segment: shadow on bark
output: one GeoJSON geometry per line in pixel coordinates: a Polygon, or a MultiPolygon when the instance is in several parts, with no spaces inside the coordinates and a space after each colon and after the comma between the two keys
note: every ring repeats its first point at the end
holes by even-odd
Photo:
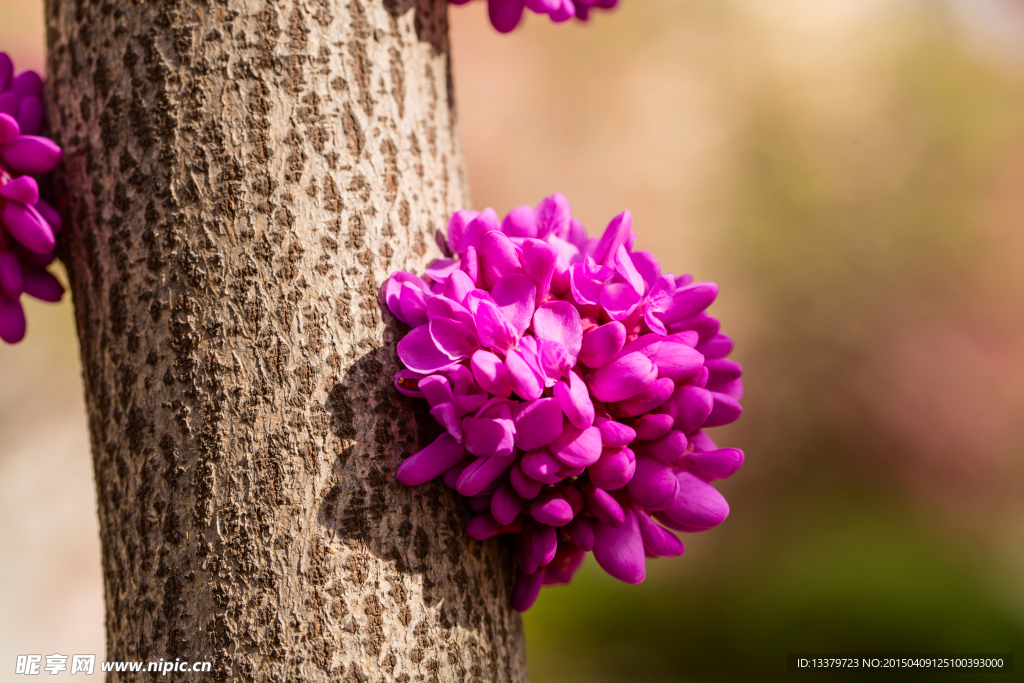
{"type": "MultiPolygon", "coordinates": [[[[424,602],[437,611],[439,625],[446,630],[455,626],[489,633],[481,639],[493,639],[495,630],[504,631],[504,619],[498,616],[507,610],[512,578],[512,545],[507,537],[480,543],[467,538],[464,528],[472,513],[466,500],[437,481],[410,489],[394,479],[400,462],[437,438],[443,430],[429,413],[425,400],[406,397],[393,388],[392,379],[398,367],[394,343],[388,343],[358,359],[330,393],[325,405],[332,419],[332,430],[341,443],[317,516],[318,522],[329,531],[334,543],[365,550],[422,585],[424,602]]],[[[387,313],[386,340],[398,340],[408,329],[387,313]]]]}
{"type": "Polygon", "coordinates": [[[438,12],[434,10],[435,0],[384,0],[384,6],[392,18],[396,19],[411,10],[416,10],[415,19],[415,26],[418,40],[425,42],[430,42],[436,56],[447,52],[448,34],[447,16],[445,12],[438,12]],[[429,17],[428,21],[424,21],[423,17],[429,17]]]}

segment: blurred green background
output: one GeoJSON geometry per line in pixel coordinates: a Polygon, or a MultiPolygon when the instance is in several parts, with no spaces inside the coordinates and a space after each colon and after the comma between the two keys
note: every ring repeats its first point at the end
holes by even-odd
{"type": "MultiPolygon", "coordinates": [[[[451,9],[456,92],[475,205],[504,211],[561,190],[593,233],[625,207],[633,210],[640,246],[658,254],[667,269],[719,282],[722,293],[714,308],[746,369],[745,416],[716,435],[719,444],[743,447],[748,459],[738,474],[721,485],[733,512],[719,529],[687,537],[684,556],[650,562],[647,582],[638,588],[614,582],[589,560],[571,586],[547,588],[525,619],[533,682],[816,680],[785,673],[785,653],[795,651],[1013,651],[1024,657],[1024,183],[1024,1],[1012,0],[622,0],[622,7],[581,27],[533,18],[504,38],[488,28],[482,2],[451,9]]],[[[29,339],[17,348],[0,347],[0,637],[0,662],[37,650],[103,652],[102,600],[90,462],[70,306],[29,306],[29,339]]],[[[41,10],[36,0],[0,0],[0,43],[23,67],[43,64],[41,10]]],[[[931,680],[934,676],[906,674],[900,680],[931,680]]]]}

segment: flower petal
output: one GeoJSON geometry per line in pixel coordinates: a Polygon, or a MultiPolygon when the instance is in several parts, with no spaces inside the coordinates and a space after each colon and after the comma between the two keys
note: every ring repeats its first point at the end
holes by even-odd
{"type": "Polygon", "coordinates": [[[698,282],[679,288],[674,292],[672,304],[664,315],[664,320],[669,323],[693,316],[703,311],[714,301],[718,293],[718,287],[716,283],[708,282],[698,282]]]}
{"type": "Polygon", "coordinates": [[[642,583],[646,575],[644,549],[636,514],[631,510],[625,510],[625,523],[617,528],[600,523],[596,526],[593,554],[599,565],[610,575],[624,582],[634,584],[642,583]]]}
{"type": "Polygon", "coordinates": [[[485,298],[476,303],[475,318],[476,327],[480,345],[503,354],[516,346],[517,338],[516,332],[495,303],[485,298]]]}
{"type": "Polygon", "coordinates": [[[445,296],[433,296],[426,300],[426,314],[429,321],[440,318],[447,319],[463,323],[470,327],[474,339],[477,337],[474,329],[474,319],[471,313],[463,306],[445,296]]]}
{"type": "Polygon", "coordinates": [[[594,543],[594,535],[593,526],[586,518],[577,516],[569,526],[569,530],[570,538],[576,546],[585,552],[592,550],[594,543]]]}
{"type": "Polygon", "coordinates": [[[418,381],[418,388],[424,398],[426,398],[429,404],[432,408],[444,403],[454,403],[454,395],[450,384],[447,378],[439,374],[424,377],[418,381]]]}
{"type": "Polygon", "coordinates": [[[739,449],[727,448],[717,450],[701,452],[692,452],[684,455],[679,464],[706,481],[729,477],[737,471],[744,461],[744,453],[739,449]]]}
{"type": "Polygon", "coordinates": [[[464,306],[464,302],[469,293],[475,289],[475,285],[470,277],[463,270],[455,270],[448,276],[443,293],[445,298],[464,306]]]}
{"type": "Polygon", "coordinates": [[[423,393],[419,390],[418,385],[419,381],[425,376],[421,373],[418,373],[407,369],[403,369],[396,372],[394,383],[395,388],[401,393],[407,396],[422,398],[424,397],[423,393]]]}
{"type": "Polygon", "coordinates": [[[674,279],[671,275],[659,277],[648,294],[644,317],[647,326],[653,331],[663,336],[668,334],[663,317],[672,304],[675,286],[674,279]]]}
{"type": "Polygon", "coordinates": [[[4,202],[2,220],[11,236],[26,248],[38,253],[47,253],[53,251],[55,247],[55,238],[51,227],[33,207],[14,202],[4,202]]]}
{"type": "Polygon", "coordinates": [[[471,357],[479,348],[475,332],[472,327],[468,324],[445,318],[437,318],[429,322],[428,328],[436,347],[452,361],[459,361],[471,357]]]}
{"type": "Polygon", "coordinates": [[[593,483],[597,487],[607,491],[619,489],[627,485],[635,472],[635,455],[629,448],[605,448],[598,462],[588,468],[588,472],[593,483]]]}
{"type": "Polygon", "coordinates": [[[479,258],[477,250],[474,246],[468,246],[462,256],[459,267],[461,271],[465,273],[475,285],[479,285],[481,281],[480,277],[479,258]]]}
{"type": "Polygon", "coordinates": [[[599,297],[599,301],[609,317],[613,320],[625,320],[635,311],[641,300],[641,295],[627,281],[617,279],[605,284],[599,297]]]}
{"type": "Polygon", "coordinates": [[[397,349],[399,358],[410,370],[426,374],[430,374],[450,365],[452,361],[445,353],[438,349],[431,336],[428,326],[421,326],[413,329],[398,342],[397,349]]]}
{"type": "Polygon", "coordinates": [[[636,431],[627,425],[617,421],[600,417],[596,421],[600,430],[603,444],[607,447],[621,447],[626,446],[636,439],[636,431]]]}
{"type": "Polygon", "coordinates": [[[722,358],[728,355],[733,350],[733,341],[729,336],[719,333],[713,337],[697,346],[697,350],[703,354],[707,359],[718,358],[722,358]]]}
{"type": "Polygon", "coordinates": [[[709,383],[718,384],[725,384],[740,378],[743,372],[742,367],[734,361],[723,358],[716,359],[708,359],[705,364],[709,371],[709,383]]]}
{"type": "Polygon", "coordinates": [[[630,255],[625,246],[620,246],[615,254],[614,261],[614,269],[639,295],[643,295],[645,291],[645,283],[643,278],[637,270],[630,255]]]}
{"type": "Polygon", "coordinates": [[[694,533],[706,530],[705,529],[692,527],[677,522],[670,517],[663,511],[661,511],[652,513],[653,517],[662,525],[672,530],[690,533],[694,533]]]}
{"type": "Polygon", "coordinates": [[[522,205],[511,210],[502,221],[501,230],[504,234],[510,237],[527,238],[533,238],[537,237],[537,227],[534,215],[534,210],[532,206],[528,205],[522,205]]]}
{"type": "Polygon", "coordinates": [[[488,0],[488,13],[491,24],[497,30],[502,33],[508,33],[515,29],[521,19],[524,8],[524,0],[488,0]]]}
{"type": "Polygon", "coordinates": [[[710,316],[704,311],[696,315],[671,324],[669,328],[672,333],[676,333],[687,330],[692,330],[698,332],[700,344],[716,336],[720,329],[720,323],[717,319],[710,316]]]}
{"type": "Polygon", "coordinates": [[[737,379],[730,382],[723,384],[708,383],[705,388],[713,392],[726,395],[737,401],[741,400],[743,396],[743,379],[737,379]]]}
{"type": "Polygon", "coordinates": [[[500,457],[512,455],[514,448],[514,425],[511,419],[468,417],[462,419],[462,428],[465,435],[466,450],[477,456],[496,456],[500,457]]]}
{"type": "Polygon", "coordinates": [[[576,308],[566,301],[552,301],[539,306],[533,316],[533,327],[535,335],[540,339],[545,339],[559,342],[568,350],[574,364],[581,353],[583,335],[581,318],[576,308]]]}
{"type": "Polygon", "coordinates": [[[478,253],[484,237],[492,231],[498,231],[499,227],[498,217],[494,210],[490,208],[486,208],[472,219],[467,225],[464,233],[463,242],[464,248],[467,252],[471,248],[476,249],[478,253]]]}
{"type": "Polygon", "coordinates": [[[505,362],[509,384],[519,397],[528,400],[537,399],[542,395],[544,388],[544,381],[525,359],[519,351],[509,350],[506,355],[505,362]]]}
{"type": "MultiPolygon", "coordinates": [[[[496,456],[478,458],[470,463],[462,472],[456,483],[456,490],[461,494],[468,497],[478,496],[488,489],[493,483],[505,474],[515,461],[515,457],[510,455],[502,457],[496,456]]],[[[467,437],[467,450],[469,450],[467,437]]]]}
{"type": "Polygon", "coordinates": [[[5,185],[0,186],[0,197],[19,202],[23,204],[34,205],[39,201],[39,189],[36,180],[30,176],[22,176],[12,180],[5,185]]]}
{"type": "Polygon", "coordinates": [[[13,77],[14,68],[12,60],[6,53],[0,52],[0,92],[5,92],[7,89],[13,77]]]}
{"type": "Polygon", "coordinates": [[[609,363],[622,349],[625,343],[626,335],[626,330],[622,322],[614,321],[589,330],[582,336],[579,362],[591,368],[599,368],[609,363]]]}
{"type": "Polygon", "coordinates": [[[688,445],[688,440],[685,434],[680,430],[671,430],[666,435],[659,439],[646,442],[644,446],[644,451],[648,454],[662,462],[671,464],[676,462],[682,457],[686,450],[688,445]]]}
{"type": "Polygon", "coordinates": [[[543,199],[537,207],[536,216],[537,237],[544,239],[549,235],[553,235],[562,238],[566,237],[569,233],[571,216],[571,209],[567,199],[562,193],[556,193],[543,199]]]}
{"type": "Polygon", "coordinates": [[[546,387],[554,387],[559,380],[567,379],[575,362],[569,351],[559,342],[540,338],[537,354],[541,373],[544,377],[544,383],[546,387]]]}
{"type": "Polygon", "coordinates": [[[581,430],[566,421],[562,427],[561,431],[551,443],[549,449],[552,455],[562,463],[570,467],[588,467],[597,462],[602,456],[602,449],[601,432],[596,426],[581,430]]]}
{"type": "Polygon", "coordinates": [[[667,378],[674,381],[681,381],[695,374],[704,363],[704,356],[692,347],[679,343],[667,343],[663,342],[655,359],[659,373],[659,378],[667,378]]]}
{"type": "Polygon", "coordinates": [[[713,407],[714,399],[710,392],[697,386],[683,385],[678,387],[669,402],[658,410],[663,410],[674,417],[675,427],[689,434],[699,429],[711,413],[713,407]]]}
{"type": "Polygon", "coordinates": [[[6,295],[10,300],[17,300],[23,291],[24,285],[23,271],[21,263],[16,254],[12,252],[0,251],[0,294],[6,295]]]}
{"type": "Polygon", "coordinates": [[[462,254],[468,245],[464,243],[464,238],[467,226],[479,214],[471,210],[460,210],[455,212],[449,220],[447,234],[449,246],[455,254],[462,254]]]}
{"type": "Polygon", "coordinates": [[[428,293],[411,283],[405,282],[401,286],[398,298],[398,302],[401,313],[400,318],[409,325],[414,327],[425,325],[428,320],[426,304],[428,293]]]}
{"type": "Polygon", "coordinates": [[[516,539],[515,546],[515,559],[519,569],[525,574],[531,574],[536,573],[542,576],[543,571],[538,571],[539,567],[537,562],[534,558],[527,533],[521,531],[516,539]]]}
{"type": "Polygon", "coordinates": [[[534,524],[527,533],[533,556],[538,565],[544,566],[550,563],[553,559],[557,551],[557,533],[553,526],[544,524],[534,524]]]}
{"type": "Polygon", "coordinates": [[[483,512],[472,517],[467,525],[466,530],[468,536],[474,540],[481,541],[499,534],[500,526],[489,512],[483,512]]]}
{"type": "Polygon", "coordinates": [[[595,417],[595,410],[585,382],[576,372],[570,372],[568,376],[568,382],[563,381],[556,384],[553,389],[554,398],[572,425],[579,429],[586,429],[593,424],[595,417]]]}
{"type": "Polygon", "coordinates": [[[656,523],[647,514],[638,513],[637,518],[646,553],[651,556],[664,557],[672,557],[680,555],[684,552],[684,545],[676,536],[656,523]]]}
{"type": "Polygon", "coordinates": [[[557,402],[552,398],[544,398],[525,403],[515,416],[514,421],[516,429],[516,446],[525,451],[531,451],[551,443],[561,433],[563,423],[562,412],[557,402]]]}
{"type": "Polygon", "coordinates": [[[532,517],[539,522],[555,527],[565,526],[573,520],[574,515],[570,503],[563,494],[555,492],[544,495],[531,502],[529,510],[532,517]]]}
{"type": "Polygon", "coordinates": [[[427,482],[444,473],[456,465],[465,457],[466,451],[465,447],[454,440],[449,434],[445,433],[424,449],[405,459],[399,467],[396,475],[399,481],[408,486],[417,486],[427,482]]]}
{"type": "Polygon", "coordinates": [[[650,252],[644,251],[635,251],[629,254],[634,267],[641,277],[645,286],[645,291],[650,292],[656,283],[661,277],[661,270],[660,265],[657,260],[650,252]]]}
{"type": "Polygon", "coordinates": [[[543,585],[549,585],[568,584],[585,559],[585,552],[572,543],[561,543],[554,558],[543,573],[544,578],[543,585]]]}
{"type": "Polygon", "coordinates": [[[641,352],[631,352],[621,356],[613,362],[598,369],[589,377],[588,385],[594,397],[603,402],[610,402],[626,400],[647,390],[657,380],[657,367],[641,352]]]}
{"type": "Polygon", "coordinates": [[[689,330],[677,332],[664,337],[662,341],[666,344],[675,343],[681,344],[693,348],[697,348],[699,341],[699,336],[696,331],[689,330]]]}
{"type": "Polygon", "coordinates": [[[536,289],[532,280],[526,275],[520,272],[507,275],[497,280],[491,292],[494,301],[515,330],[518,336],[522,336],[529,327],[534,314],[536,289]]]}
{"type": "Polygon", "coordinates": [[[536,286],[536,301],[542,301],[549,295],[552,281],[558,262],[558,253],[554,247],[543,242],[531,240],[527,240],[523,246],[523,254],[524,270],[526,274],[536,286]]]}
{"type": "Polygon", "coordinates": [[[718,450],[718,447],[706,432],[707,431],[699,430],[687,436],[697,452],[706,452],[718,450]]]}
{"type": "MultiPolygon", "coordinates": [[[[16,138],[20,135],[20,129],[14,116],[7,113],[0,112],[0,145],[4,144],[16,138]]],[[[0,92],[4,92],[1,87],[0,92]]]]}
{"type": "Polygon", "coordinates": [[[543,487],[543,483],[526,475],[521,468],[520,462],[511,467],[509,478],[510,482],[517,493],[524,499],[529,500],[535,498],[539,494],[543,487]]]}
{"type": "Polygon", "coordinates": [[[660,438],[666,435],[673,427],[674,421],[671,415],[651,413],[639,417],[632,423],[637,435],[637,439],[643,441],[652,441],[660,438]]]}
{"type": "Polygon", "coordinates": [[[602,523],[617,528],[625,522],[625,514],[623,508],[614,497],[605,490],[595,487],[592,482],[588,482],[581,488],[586,501],[586,510],[602,523]]]}
{"type": "Polygon", "coordinates": [[[608,410],[616,417],[632,417],[641,415],[662,405],[670,398],[675,389],[675,383],[669,378],[659,378],[648,389],[637,395],[624,401],[608,404],[608,410]]]}
{"type": "Polygon", "coordinates": [[[17,114],[18,105],[20,101],[20,97],[15,93],[7,91],[9,92],[0,92],[0,114],[5,114],[14,119],[16,118],[17,114]]]}
{"type": "Polygon", "coordinates": [[[600,298],[604,285],[604,281],[595,279],[586,274],[586,265],[580,261],[569,268],[570,289],[574,299],[579,305],[595,305],[600,303],[600,298]]]}
{"type": "Polygon", "coordinates": [[[0,339],[10,344],[18,343],[24,338],[26,327],[24,312],[20,302],[16,299],[8,298],[5,294],[0,294],[0,339]]]}
{"type": "Polygon", "coordinates": [[[698,530],[709,529],[721,523],[729,515],[729,506],[723,496],[713,487],[702,479],[687,471],[680,471],[675,474],[680,483],[676,498],[672,505],[664,511],[666,516],[689,529],[698,530]]]}
{"type": "Polygon", "coordinates": [[[484,235],[479,246],[480,271],[483,288],[489,290],[493,288],[499,279],[507,275],[518,273],[522,274],[523,270],[515,247],[508,237],[499,231],[495,230],[484,235]]]}
{"type": "Polygon", "coordinates": [[[31,96],[26,96],[20,101],[17,117],[18,122],[22,133],[26,135],[37,135],[41,130],[44,117],[44,110],[42,102],[39,97],[31,96]]]}
{"type": "Polygon", "coordinates": [[[390,312],[408,325],[409,321],[405,320],[402,311],[400,301],[400,296],[403,284],[408,281],[420,287],[421,289],[426,290],[426,284],[418,277],[410,273],[403,271],[397,271],[390,276],[383,287],[384,298],[390,312]]]}
{"type": "Polygon", "coordinates": [[[599,264],[605,264],[606,260],[611,262],[620,245],[625,245],[632,229],[632,214],[627,210],[612,219],[599,241],[593,253],[594,260],[599,264]]]}
{"type": "Polygon", "coordinates": [[[33,135],[22,135],[0,147],[0,160],[14,171],[31,175],[39,175],[53,170],[60,162],[63,156],[61,148],[51,140],[33,135]]]}
{"type": "Polygon", "coordinates": [[[441,426],[459,442],[462,442],[464,436],[459,419],[457,409],[453,403],[441,403],[431,409],[429,412],[441,426]]]}
{"type": "MultiPolygon", "coordinates": [[[[519,464],[523,473],[531,479],[548,484],[557,484],[564,478],[558,474],[563,464],[552,455],[545,448],[525,454],[519,464]]],[[[517,491],[524,495],[517,485],[517,491]]],[[[515,478],[512,482],[515,486],[515,478]]]]}
{"type": "Polygon", "coordinates": [[[462,259],[441,258],[443,259],[437,259],[429,264],[425,270],[424,276],[436,282],[445,282],[449,276],[459,268],[462,259]]]}
{"type": "Polygon", "coordinates": [[[492,516],[501,525],[511,524],[518,516],[525,506],[525,501],[516,491],[510,482],[506,481],[500,485],[491,498],[490,508],[492,516]]]}
{"type": "Polygon", "coordinates": [[[679,485],[678,480],[670,467],[652,457],[637,457],[635,468],[633,476],[625,487],[631,499],[642,508],[653,511],[665,509],[673,504],[679,485]]]}
{"type": "MultiPolygon", "coordinates": [[[[534,604],[542,587],[544,574],[538,571],[528,574],[519,569],[511,598],[511,607],[518,612],[525,612],[534,604]]],[[[506,32],[512,29],[518,21],[518,16],[516,21],[506,32]]],[[[520,8],[520,16],[522,11],[520,8]]]]}
{"type": "Polygon", "coordinates": [[[713,407],[710,414],[703,424],[701,425],[708,428],[730,424],[738,419],[742,413],[742,407],[739,402],[730,396],[722,393],[712,391],[710,393],[713,398],[713,407]]]}
{"type": "Polygon", "coordinates": [[[32,96],[41,98],[43,94],[44,83],[40,75],[33,70],[26,70],[12,80],[9,87],[10,91],[23,96],[32,96]]]}
{"type": "Polygon", "coordinates": [[[507,372],[503,363],[498,356],[488,351],[478,350],[471,357],[471,368],[475,381],[489,393],[496,396],[507,397],[511,395],[512,389],[508,382],[507,372]]]}

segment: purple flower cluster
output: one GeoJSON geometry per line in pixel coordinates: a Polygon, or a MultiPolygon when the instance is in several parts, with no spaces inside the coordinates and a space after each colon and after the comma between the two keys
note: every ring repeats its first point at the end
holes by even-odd
{"type": "MultiPolygon", "coordinates": [[[[493,26],[501,33],[511,32],[520,22],[525,8],[535,13],[549,16],[551,20],[557,23],[565,22],[574,17],[584,21],[588,19],[590,11],[594,9],[610,9],[616,6],[620,0],[488,0],[488,15],[493,26]]],[[[471,0],[449,0],[453,4],[462,5],[471,0]]]]}
{"type": "Polygon", "coordinates": [[[23,293],[45,301],[56,302],[63,296],[63,285],[45,269],[55,257],[55,233],[61,229],[62,222],[56,210],[40,199],[37,181],[32,176],[52,171],[62,159],[62,151],[53,141],[38,136],[43,124],[43,81],[35,71],[26,71],[15,77],[12,61],[7,54],[0,52],[0,339],[8,343],[16,343],[24,337],[26,324],[20,298],[23,293]]]}
{"type": "Polygon", "coordinates": [[[431,263],[423,278],[404,271],[391,275],[383,290],[388,308],[412,329],[396,346],[404,368],[397,373],[394,386],[405,395],[425,398],[445,432],[429,446],[407,458],[396,472],[400,482],[413,487],[438,477],[468,499],[475,512],[466,532],[477,541],[502,533],[516,534],[517,579],[512,606],[521,612],[533,605],[542,584],[568,583],[589,550],[608,574],[635,585],[645,579],[645,557],[680,555],[684,545],[668,529],[691,532],[713,528],[728,516],[729,506],[710,481],[732,475],[744,461],[741,450],[717,447],[704,430],[733,422],[741,414],[742,367],[727,358],[733,343],[705,311],[717,296],[717,285],[663,274],[657,260],[647,251],[633,251],[632,217],[628,211],[614,218],[600,238],[589,238],[563,195],[555,194],[534,207],[519,206],[500,221],[493,210],[456,212],[438,241],[447,257],[431,263]]]}

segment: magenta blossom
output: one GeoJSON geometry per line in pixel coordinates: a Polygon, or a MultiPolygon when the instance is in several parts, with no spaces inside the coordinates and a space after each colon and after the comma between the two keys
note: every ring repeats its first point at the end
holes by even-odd
{"type": "Polygon", "coordinates": [[[26,324],[20,298],[23,293],[51,303],[63,297],[63,285],[45,269],[54,259],[55,235],[63,224],[57,211],[39,198],[38,184],[32,176],[52,171],[61,160],[62,150],[49,139],[37,136],[43,124],[42,79],[32,70],[14,77],[12,60],[5,53],[0,53],[0,339],[8,343],[16,343],[24,337],[26,324]]]}
{"type": "MultiPolygon", "coordinates": [[[[575,18],[586,21],[592,9],[610,9],[616,6],[620,0],[487,0],[489,18],[493,26],[501,33],[511,32],[520,23],[525,8],[535,13],[549,16],[552,21],[559,23],[575,18]]],[[[453,4],[462,5],[471,0],[449,0],[453,4]]]]}
{"type": "Polygon", "coordinates": [[[501,221],[493,210],[456,212],[438,242],[447,257],[431,263],[423,277],[397,271],[382,291],[388,308],[411,329],[396,346],[404,368],[397,373],[394,386],[405,395],[425,398],[445,432],[429,446],[407,458],[398,468],[397,479],[413,487],[437,478],[466,497],[475,514],[466,530],[476,540],[507,533],[516,535],[517,580],[511,601],[520,612],[532,606],[542,584],[568,583],[589,550],[608,574],[635,585],[645,579],[645,557],[681,555],[684,546],[672,531],[695,532],[715,527],[727,517],[730,507],[710,482],[732,475],[744,461],[741,450],[717,447],[705,430],[735,421],[741,413],[742,367],[726,358],[734,345],[705,310],[717,297],[717,285],[661,273],[659,262],[648,252],[635,250],[629,211],[614,218],[600,238],[588,238],[563,195],[555,194],[534,207],[516,207],[501,221]]]}

